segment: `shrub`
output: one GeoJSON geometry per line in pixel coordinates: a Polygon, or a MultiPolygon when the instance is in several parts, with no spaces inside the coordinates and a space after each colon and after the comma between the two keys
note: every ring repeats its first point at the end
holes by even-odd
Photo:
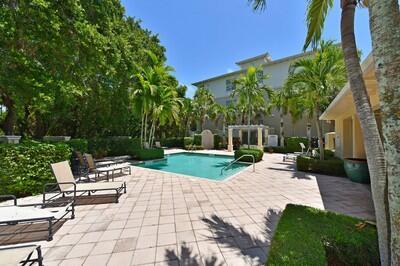
{"type": "Polygon", "coordinates": [[[363,227],[356,226],[362,221],[352,217],[308,207],[288,204],[285,209],[280,219],[271,243],[267,265],[379,265],[379,256],[378,241],[376,227],[368,224],[363,227]]]}
{"type": "Polygon", "coordinates": [[[203,150],[204,148],[203,146],[199,145],[189,145],[185,146],[185,149],[188,150],[203,150]]]}
{"type": "Polygon", "coordinates": [[[318,159],[304,156],[298,156],[296,162],[297,166],[297,170],[307,172],[317,173],[336,176],[346,176],[344,169],[344,165],[343,160],[335,158],[331,159],[323,160],[322,161],[318,159]]]}
{"type": "Polygon", "coordinates": [[[129,155],[133,156],[134,155],[136,150],[140,149],[140,139],[122,138],[120,139],[109,139],[108,142],[108,155],[111,156],[116,156],[129,155]]]}
{"type": "Polygon", "coordinates": [[[188,146],[193,144],[193,138],[191,137],[185,137],[184,140],[184,147],[188,146]]]}
{"type": "Polygon", "coordinates": [[[276,153],[289,153],[288,149],[286,147],[282,147],[278,146],[279,147],[265,147],[264,150],[265,152],[269,152],[269,151],[271,148],[273,152],[276,153]]]}
{"type": "Polygon", "coordinates": [[[164,150],[162,149],[155,148],[153,149],[142,149],[136,150],[136,157],[140,160],[149,160],[160,159],[164,158],[164,150]]]}
{"type": "MultiPolygon", "coordinates": [[[[255,162],[257,162],[261,161],[264,153],[262,150],[256,149],[245,149],[241,148],[243,149],[236,150],[234,154],[236,160],[237,159],[246,154],[253,155],[255,159],[255,162]]],[[[252,162],[252,158],[248,157],[245,157],[240,160],[240,161],[247,162],[252,162]]]]}
{"type": "Polygon", "coordinates": [[[220,135],[216,134],[214,134],[214,149],[221,149],[223,142],[222,144],[223,139],[220,135]]]}
{"type": "Polygon", "coordinates": [[[95,138],[89,140],[88,147],[88,151],[96,158],[101,158],[107,156],[116,156],[129,155],[134,156],[136,150],[140,149],[140,139],[122,138],[95,138]]]}
{"type": "Polygon", "coordinates": [[[285,146],[287,150],[287,152],[301,152],[301,148],[300,143],[303,143],[307,148],[309,142],[307,138],[301,137],[288,137],[286,138],[285,139],[285,146]]]}
{"type": "Polygon", "coordinates": [[[194,145],[202,145],[202,138],[201,134],[196,134],[194,135],[194,139],[193,141],[194,145]]]}
{"type": "Polygon", "coordinates": [[[70,146],[70,148],[74,151],[78,151],[82,153],[87,153],[88,151],[88,140],[84,139],[72,139],[69,141],[65,142],[66,144],[70,146]]]}
{"type": "Polygon", "coordinates": [[[170,148],[183,148],[184,146],[184,138],[182,137],[171,137],[173,138],[169,138],[161,139],[160,142],[162,146],[170,148]]]}
{"type": "Polygon", "coordinates": [[[71,148],[65,143],[42,143],[34,141],[28,141],[20,144],[8,144],[0,145],[0,194],[13,194],[19,197],[27,196],[42,193],[44,184],[55,181],[50,169],[50,164],[71,159],[71,148]]]}

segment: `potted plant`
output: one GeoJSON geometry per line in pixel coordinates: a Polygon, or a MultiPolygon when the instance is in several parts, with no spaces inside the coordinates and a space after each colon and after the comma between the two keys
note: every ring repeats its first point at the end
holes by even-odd
{"type": "Polygon", "coordinates": [[[273,149],[270,145],[270,147],[268,147],[268,151],[271,155],[274,151],[273,149]]]}
{"type": "Polygon", "coordinates": [[[344,168],[346,173],[350,180],[354,182],[363,183],[370,183],[370,179],[368,166],[367,161],[366,159],[354,158],[345,158],[344,161],[344,168]]]}

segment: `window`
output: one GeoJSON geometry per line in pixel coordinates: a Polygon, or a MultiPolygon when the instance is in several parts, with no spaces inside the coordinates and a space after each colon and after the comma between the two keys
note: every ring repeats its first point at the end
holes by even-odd
{"type": "Polygon", "coordinates": [[[235,85],[233,81],[234,80],[226,80],[226,91],[230,91],[234,90],[235,86],[235,85]]]}

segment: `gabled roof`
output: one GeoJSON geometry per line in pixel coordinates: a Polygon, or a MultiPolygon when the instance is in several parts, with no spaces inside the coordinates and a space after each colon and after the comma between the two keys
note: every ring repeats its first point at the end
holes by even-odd
{"type": "Polygon", "coordinates": [[[270,57],[269,53],[263,53],[263,54],[253,57],[240,61],[236,62],[235,64],[239,65],[239,66],[247,63],[261,59],[266,58],[269,60],[267,61],[272,61],[270,57]]]}

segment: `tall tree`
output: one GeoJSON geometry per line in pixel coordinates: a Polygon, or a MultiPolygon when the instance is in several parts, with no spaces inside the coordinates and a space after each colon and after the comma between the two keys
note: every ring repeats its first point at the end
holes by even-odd
{"type": "Polygon", "coordinates": [[[312,57],[308,57],[297,60],[291,66],[288,78],[285,84],[286,90],[292,91],[291,100],[299,102],[309,119],[313,121],[316,127],[318,135],[320,159],[324,161],[324,151],[322,127],[319,117],[341,89],[346,82],[346,72],[343,58],[343,54],[340,48],[335,45],[330,41],[326,42],[322,41],[319,48],[312,57]]]}
{"type": "Polygon", "coordinates": [[[203,131],[205,122],[212,114],[215,107],[215,100],[213,95],[208,89],[204,88],[199,88],[196,92],[194,96],[193,103],[193,107],[195,116],[199,119],[200,123],[200,131],[203,131]]]}
{"type": "MultiPolygon", "coordinates": [[[[363,77],[355,39],[354,22],[355,9],[358,5],[362,6],[367,4],[368,0],[341,0],[341,27],[340,25],[342,43],[347,73],[356,109],[360,122],[363,133],[366,153],[368,162],[371,179],[371,185],[377,222],[377,226],[379,238],[379,246],[382,265],[390,264],[390,234],[389,229],[390,225],[387,202],[387,182],[386,165],[384,157],[384,151],[376,120],[371,106],[363,77]]],[[[304,50],[310,46],[316,47],[321,38],[327,13],[333,6],[334,0],[308,0],[307,14],[306,17],[308,30],[304,46],[304,50]]],[[[253,9],[265,9],[267,0],[247,0],[253,5],[253,9]]]]}
{"type": "Polygon", "coordinates": [[[267,106],[265,96],[270,98],[272,94],[272,90],[269,86],[265,85],[264,81],[268,78],[266,75],[260,75],[260,69],[255,67],[249,67],[245,75],[243,75],[235,80],[236,85],[231,94],[231,98],[237,98],[237,103],[239,107],[243,108],[247,114],[247,123],[248,127],[247,138],[247,145],[250,149],[251,122],[253,112],[260,110],[265,110],[267,106]]]}
{"type": "Polygon", "coordinates": [[[395,0],[381,1],[383,0],[370,0],[369,5],[370,25],[376,74],[379,87],[380,102],[382,118],[382,123],[383,139],[385,151],[385,157],[387,165],[388,185],[388,196],[391,226],[391,261],[392,265],[400,265],[400,164],[400,138],[399,134],[400,130],[400,48],[400,19],[399,2],[395,0]]]}

